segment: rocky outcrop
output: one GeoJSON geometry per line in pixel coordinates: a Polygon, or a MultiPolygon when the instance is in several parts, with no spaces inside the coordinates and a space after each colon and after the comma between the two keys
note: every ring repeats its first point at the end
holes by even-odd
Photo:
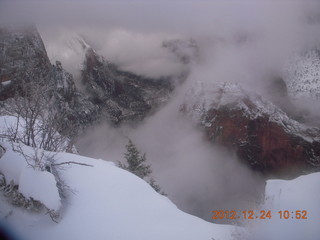
{"type": "MultiPolygon", "coordinates": [[[[60,119],[65,122],[64,128],[62,131],[67,131],[71,129],[78,131],[85,128],[90,125],[99,120],[100,112],[99,107],[95,105],[91,102],[87,96],[80,92],[76,89],[74,81],[72,75],[63,69],[60,62],[56,62],[56,65],[52,65],[50,76],[51,82],[54,82],[51,92],[52,101],[52,105],[58,110],[60,119]]],[[[76,135],[76,131],[74,134],[76,135]]]]}
{"type": "Polygon", "coordinates": [[[80,129],[100,120],[107,120],[111,123],[116,124],[132,122],[141,120],[146,116],[154,111],[160,106],[168,101],[174,85],[169,77],[157,79],[146,78],[129,72],[122,71],[115,65],[95,53],[95,51],[81,39],[77,39],[80,43],[85,57],[81,76],[84,87],[84,91],[79,91],[76,86],[72,75],[63,69],[61,62],[57,61],[54,66],[50,63],[44,45],[36,27],[32,26],[27,28],[8,29],[0,28],[0,102],[17,95],[24,96],[29,92],[25,86],[27,85],[35,88],[40,85],[48,87],[48,92],[47,96],[55,110],[59,112],[60,120],[63,120],[65,124],[65,129],[75,128],[80,129]]]}
{"type": "Polygon", "coordinates": [[[103,111],[103,115],[111,122],[115,124],[132,121],[142,120],[146,115],[151,113],[161,105],[167,102],[173,89],[173,85],[170,78],[151,79],[128,72],[122,71],[116,66],[97,54],[93,49],[89,49],[86,54],[84,68],[82,71],[82,80],[87,92],[89,95],[92,102],[98,106],[103,111]]]}
{"type": "Polygon", "coordinates": [[[22,81],[27,82],[35,81],[38,79],[47,79],[49,76],[51,65],[41,38],[35,27],[31,26],[30,27],[11,30],[3,28],[0,29],[0,100],[4,100],[9,97],[12,97],[17,91],[21,91],[21,85],[22,81]]]}
{"type": "Polygon", "coordinates": [[[206,136],[210,141],[227,147],[235,151],[240,160],[247,164],[253,169],[261,172],[268,176],[283,177],[293,177],[306,172],[320,170],[320,129],[308,127],[292,119],[283,111],[272,103],[257,95],[249,94],[237,84],[229,84],[225,83],[213,86],[205,86],[199,83],[188,95],[182,109],[202,125],[205,130],[206,136]]]}
{"type": "Polygon", "coordinates": [[[60,119],[56,119],[64,122],[65,129],[78,129],[82,128],[98,119],[99,108],[90,102],[88,98],[76,89],[72,75],[66,72],[58,60],[55,65],[51,65],[41,38],[35,27],[33,26],[26,28],[10,29],[0,28],[0,102],[17,95],[25,97],[28,93],[28,87],[35,88],[39,86],[46,86],[47,92],[47,100],[51,102],[51,107],[58,111],[60,119]]]}

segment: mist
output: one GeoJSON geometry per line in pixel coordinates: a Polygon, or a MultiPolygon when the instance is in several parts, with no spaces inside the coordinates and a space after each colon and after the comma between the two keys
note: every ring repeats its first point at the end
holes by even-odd
{"type": "MultiPolygon", "coordinates": [[[[164,40],[177,39],[195,39],[201,50],[204,62],[210,67],[218,61],[222,64],[232,63],[231,67],[248,75],[256,68],[270,68],[276,69],[291,52],[313,44],[319,40],[320,34],[317,29],[320,24],[308,24],[312,15],[317,20],[317,10],[320,6],[319,1],[295,1],[291,0],[283,1],[270,0],[222,1],[80,1],[48,1],[2,1],[0,21],[4,24],[8,23],[31,22],[36,24],[43,38],[51,60],[61,59],[64,66],[75,75],[77,70],[73,65],[79,65],[78,58],[68,55],[64,49],[72,34],[80,35],[99,53],[125,70],[132,71],[138,74],[154,77],[165,75],[175,75],[184,70],[182,65],[170,54],[160,46],[164,40]]],[[[254,82],[260,78],[252,76],[254,82]]],[[[247,77],[240,77],[248,82],[247,77]]]]}
{"type": "MultiPolygon", "coordinates": [[[[263,196],[264,182],[262,177],[252,172],[238,161],[235,155],[222,148],[216,147],[204,139],[204,133],[179,110],[183,95],[179,91],[173,100],[154,115],[147,119],[138,128],[124,127],[115,129],[105,124],[94,127],[86,132],[83,138],[79,139],[77,146],[81,154],[114,161],[124,162],[125,147],[129,137],[142,153],[146,153],[147,161],[152,166],[153,176],[162,189],[175,204],[181,209],[210,221],[212,216],[210,212],[214,210],[243,209],[257,207],[263,196]]],[[[186,91],[181,88],[181,92],[186,91]]]]}
{"type": "Polygon", "coordinates": [[[51,61],[60,60],[65,68],[78,78],[84,56],[81,50],[70,50],[70,38],[75,35],[80,36],[101,55],[125,70],[149,77],[176,76],[187,69],[190,73],[184,84],[178,87],[168,104],[134,128],[125,125],[116,129],[105,123],[90,128],[78,141],[77,146],[81,154],[113,161],[123,161],[123,155],[128,138],[132,139],[140,151],[146,153],[147,160],[152,166],[154,178],[175,204],[183,210],[209,220],[211,211],[216,210],[251,209],[260,199],[264,183],[262,178],[240,163],[234,154],[205,141],[202,130],[178,110],[187,91],[196,81],[209,82],[238,82],[246,89],[263,95],[266,84],[271,75],[277,75],[285,61],[295,52],[311,47],[320,41],[319,22],[310,23],[310,16],[318,16],[319,1],[278,1],[274,0],[240,1],[80,1],[51,1],[21,1],[1,3],[0,17],[1,23],[35,22],[41,34],[51,61]],[[171,53],[162,47],[163,41],[172,39],[195,40],[199,49],[199,56],[190,55],[195,60],[187,65],[183,64],[171,53]]]}

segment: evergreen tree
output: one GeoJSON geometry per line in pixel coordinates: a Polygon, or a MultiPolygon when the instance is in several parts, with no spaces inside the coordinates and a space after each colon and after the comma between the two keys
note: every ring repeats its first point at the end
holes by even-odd
{"type": "Polygon", "coordinates": [[[127,151],[124,156],[128,165],[124,165],[120,163],[119,166],[129,171],[134,174],[143,179],[152,173],[151,166],[146,164],[146,156],[144,153],[141,157],[140,153],[136,147],[131,140],[130,138],[129,141],[127,145],[126,144],[126,149],[127,151]]]}
{"type": "MultiPolygon", "coordinates": [[[[131,140],[130,138],[129,141],[127,145],[126,146],[126,152],[124,156],[126,160],[127,164],[123,164],[120,162],[118,162],[118,166],[123,169],[127,170],[136,175],[142,179],[149,177],[149,181],[147,181],[154,190],[160,193],[161,189],[159,185],[157,185],[155,181],[150,175],[152,173],[151,166],[147,164],[146,163],[146,156],[145,152],[142,156],[138,150],[131,140]]],[[[167,195],[163,192],[161,192],[162,195],[167,195]]]]}
{"type": "Polygon", "coordinates": [[[161,187],[158,185],[157,185],[155,180],[153,180],[155,179],[151,177],[148,183],[149,183],[149,184],[155,191],[159,193],[160,193],[160,191],[162,195],[166,195],[165,193],[161,192],[161,187]]]}

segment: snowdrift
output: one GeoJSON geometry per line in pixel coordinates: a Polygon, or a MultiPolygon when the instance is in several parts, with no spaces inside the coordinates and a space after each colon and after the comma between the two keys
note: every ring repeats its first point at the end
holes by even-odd
{"type": "Polygon", "coordinates": [[[319,205],[320,201],[320,173],[312,173],[314,174],[304,175],[292,180],[268,180],[267,183],[265,193],[265,202],[261,208],[272,212],[272,220],[267,219],[256,222],[251,227],[250,239],[271,240],[281,240],[285,239],[296,240],[315,240],[320,239],[320,209],[319,205]],[[279,211],[281,211],[282,218],[281,219],[279,211]],[[283,214],[287,211],[286,215],[283,214]]]}
{"type": "MultiPolygon", "coordinates": [[[[208,239],[223,240],[232,238],[238,228],[232,226],[212,224],[181,211],[167,198],[157,193],[144,181],[134,175],[115,166],[110,162],[89,158],[67,153],[58,153],[55,157],[57,162],[66,162],[71,161],[93,165],[92,167],[71,164],[63,170],[61,176],[71,190],[61,209],[61,220],[55,224],[47,215],[31,213],[19,208],[13,207],[1,197],[0,211],[1,217],[11,212],[7,220],[14,231],[25,239],[53,239],[90,239],[99,240],[112,239],[117,240],[126,239],[162,239],[208,239]]],[[[9,178],[19,182],[22,192],[26,197],[33,196],[52,205],[61,199],[53,195],[52,182],[48,180],[48,172],[33,172],[27,166],[23,166],[25,160],[18,153],[12,152],[10,145],[1,143],[6,148],[6,152],[0,160],[0,171],[7,173],[9,178]],[[16,167],[8,168],[14,161],[16,167]]]]}

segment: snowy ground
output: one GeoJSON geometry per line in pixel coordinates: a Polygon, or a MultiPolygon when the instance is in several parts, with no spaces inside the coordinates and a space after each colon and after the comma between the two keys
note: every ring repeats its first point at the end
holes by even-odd
{"type": "Polygon", "coordinates": [[[267,182],[265,194],[266,197],[265,202],[261,207],[261,209],[268,210],[273,214],[271,220],[267,219],[262,219],[255,222],[248,226],[249,237],[244,239],[254,240],[252,239],[267,240],[282,240],[286,239],[295,240],[315,240],[319,239],[320,233],[320,209],[319,205],[320,201],[320,173],[315,173],[302,176],[292,180],[268,180],[267,182]],[[281,220],[279,211],[288,211],[289,213],[287,220],[283,214],[281,220]]]}
{"type": "MultiPolygon", "coordinates": [[[[11,180],[19,186],[19,191],[26,197],[31,197],[42,202],[47,208],[60,211],[59,223],[54,223],[45,212],[33,213],[22,208],[12,206],[7,200],[2,191],[0,191],[0,224],[7,224],[21,239],[32,240],[74,239],[113,240],[176,239],[232,240],[282,240],[286,239],[295,240],[318,240],[320,235],[320,172],[300,177],[291,181],[279,180],[267,180],[265,195],[265,201],[257,212],[261,210],[269,210],[272,214],[272,219],[246,220],[246,229],[234,226],[213,224],[179,210],[168,198],[157,193],[147,183],[136,176],[115,166],[112,162],[62,152],[55,154],[44,152],[46,156],[53,156],[57,163],[68,162],[72,161],[92,165],[86,166],[73,164],[64,166],[60,171],[60,176],[70,189],[67,193],[67,199],[61,199],[58,193],[55,179],[52,173],[31,168],[26,162],[24,157],[17,152],[12,151],[12,145],[7,142],[0,142],[1,146],[6,150],[4,154],[0,150],[0,173],[4,174],[8,184],[11,180]],[[290,217],[286,219],[280,219],[279,211],[286,211],[290,211],[290,217]],[[306,219],[295,219],[298,211],[306,211],[306,219]]],[[[23,152],[31,157],[35,152],[31,147],[22,146],[23,152]]],[[[10,119],[6,118],[8,124],[10,119]]]]}
{"type": "MultiPolygon", "coordinates": [[[[93,165],[93,167],[74,165],[65,168],[62,178],[70,186],[74,193],[70,192],[69,197],[62,210],[62,215],[59,223],[55,223],[46,215],[29,213],[21,209],[11,206],[6,202],[4,197],[1,198],[0,213],[2,217],[13,211],[7,219],[9,224],[18,234],[26,239],[75,239],[79,240],[84,239],[113,239],[117,240],[126,239],[204,239],[231,239],[231,235],[236,233],[238,229],[232,226],[212,224],[201,219],[180,211],[168,198],[158,194],[144,181],[132,174],[116,167],[113,163],[66,153],[59,153],[55,156],[58,162],[74,161],[93,165]]],[[[3,144],[7,150],[5,154],[0,160],[0,171],[9,171],[3,168],[5,161],[9,162],[14,159],[23,161],[22,157],[11,151],[8,144],[3,144]]],[[[25,170],[30,171],[27,167],[22,169],[10,169],[17,178],[19,170],[22,174],[25,170]]],[[[49,194],[47,189],[40,198],[46,199],[49,194]]],[[[50,195],[49,199],[55,198],[50,195]]],[[[33,186],[39,184],[35,182],[33,186]]]]}

